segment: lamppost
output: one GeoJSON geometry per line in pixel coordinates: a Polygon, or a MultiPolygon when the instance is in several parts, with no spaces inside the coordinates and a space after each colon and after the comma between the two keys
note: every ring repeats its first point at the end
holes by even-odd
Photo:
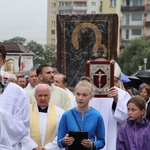
{"type": "Polygon", "coordinates": [[[142,67],[143,66],[139,66],[139,71],[141,71],[142,67]]]}
{"type": "Polygon", "coordinates": [[[144,60],[144,70],[146,70],[146,66],[147,62],[148,59],[146,58],[142,59],[144,60]]]}

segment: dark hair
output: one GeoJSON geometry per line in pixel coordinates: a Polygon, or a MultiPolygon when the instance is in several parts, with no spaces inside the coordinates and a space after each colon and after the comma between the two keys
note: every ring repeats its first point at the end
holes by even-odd
{"type": "Polygon", "coordinates": [[[142,83],[139,87],[139,93],[142,89],[146,88],[145,89],[147,92],[149,97],[150,95],[150,86],[148,84],[144,83],[142,83]]]}
{"type": "Polygon", "coordinates": [[[2,58],[5,59],[6,58],[6,54],[7,54],[6,50],[3,44],[0,42],[0,53],[2,54],[2,58]]]}
{"type": "Polygon", "coordinates": [[[135,93],[133,87],[126,87],[126,92],[128,89],[129,91],[130,89],[135,96],[135,93]]]}
{"type": "Polygon", "coordinates": [[[36,70],[37,77],[39,74],[42,74],[43,68],[48,67],[52,67],[50,65],[46,64],[42,65],[39,65],[36,70]]]}
{"type": "Polygon", "coordinates": [[[22,78],[26,79],[25,78],[24,75],[21,75],[17,77],[17,81],[22,78]]]}
{"type": "Polygon", "coordinates": [[[146,110],[146,103],[144,99],[145,98],[143,98],[140,96],[134,96],[131,98],[130,99],[127,103],[127,107],[129,103],[133,103],[134,104],[141,110],[144,110],[142,109],[146,110]]]}

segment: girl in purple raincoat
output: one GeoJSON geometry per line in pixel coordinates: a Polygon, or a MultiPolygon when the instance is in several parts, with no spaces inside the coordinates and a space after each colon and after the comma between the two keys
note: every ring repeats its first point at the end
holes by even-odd
{"type": "Polygon", "coordinates": [[[129,100],[127,104],[128,114],[128,118],[126,123],[121,126],[118,132],[116,150],[150,150],[150,123],[145,117],[146,104],[144,99],[142,97],[138,96],[134,96],[129,100]]]}

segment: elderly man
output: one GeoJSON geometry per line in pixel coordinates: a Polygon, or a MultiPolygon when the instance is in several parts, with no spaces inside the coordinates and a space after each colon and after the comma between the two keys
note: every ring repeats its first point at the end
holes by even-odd
{"type": "MultiPolygon", "coordinates": [[[[54,73],[53,68],[46,64],[45,65],[41,65],[37,68],[36,72],[38,77],[40,81],[40,83],[44,83],[48,84],[51,90],[51,97],[50,101],[55,105],[61,108],[66,111],[67,110],[73,107],[72,106],[72,105],[70,100],[65,90],[61,88],[56,86],[53,84],[54,78],[54,73]]],[[[31,90],[29,93],[30,103],[35,102],[34,90],[31,90]]]]}
{"type": "Polygon", "coordinates": [[[52,104],[50,101],[51,92],[48,84],[43,84],[39,83],[35,88],[34,92],[36,101],[30,105],[30,131],[31,137],[40,147],[44,147],[45,145],[46,150],[59,150],[59,148],[57,145],[57,132],[60,119],[64,111],[60,108],[52,104]]]}
{"type": "Polygon", "coordinates": [[[67,88],[67,79],[65,75],[60,73],[58,73],[54,75],[54,85],[64,89],[67,93],[70,100],[72,104],[75,102],[75,97],[73,93],[67,88]]]}
{"type": "MultiPolygon", "coordinates": [[[[2,77],[0,81],[0,116],[3,124],[4,124],[3,128],[0,128],[0,138],[2,139],[6,139],[7,136],[7,143],[3,142],[4,143],[0,143],[0,148],[1,150],[5,150],[6,147],[9,146],[10,149],[11,150],[20,150],[22,145],[23,150],[24,149],[31,149],[36,150],[38,147],[36,143],[31,140],[31,138],[27,135],[29,131],[29,106],[27,94],[23,89],[14,83],[10,82],[10,83],[2,77]],[[6,144],[8,144],[9,142],[9,145],[5,145],[6,144]],[[5,133],[7,134],[2,134],[5,133]]],[[[6,55],[6,50],[4,46],[0,43],[0,69],[1,71],[1,67],[5,64],[6,60],[5,61],[6,55]]]]}

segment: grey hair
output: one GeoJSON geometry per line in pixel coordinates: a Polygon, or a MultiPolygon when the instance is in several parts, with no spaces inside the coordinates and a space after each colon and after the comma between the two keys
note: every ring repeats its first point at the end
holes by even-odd
{"type": "Polygon", "coordinates": [[[34,95],[38,94],[37,93],[37,89],[40,87],[41,87],[45,86],[49,88],[50,94],[51,92],[51,90],[49,85],[44,83],[40,83],[36,85],[34,91],[34,95]]]}

